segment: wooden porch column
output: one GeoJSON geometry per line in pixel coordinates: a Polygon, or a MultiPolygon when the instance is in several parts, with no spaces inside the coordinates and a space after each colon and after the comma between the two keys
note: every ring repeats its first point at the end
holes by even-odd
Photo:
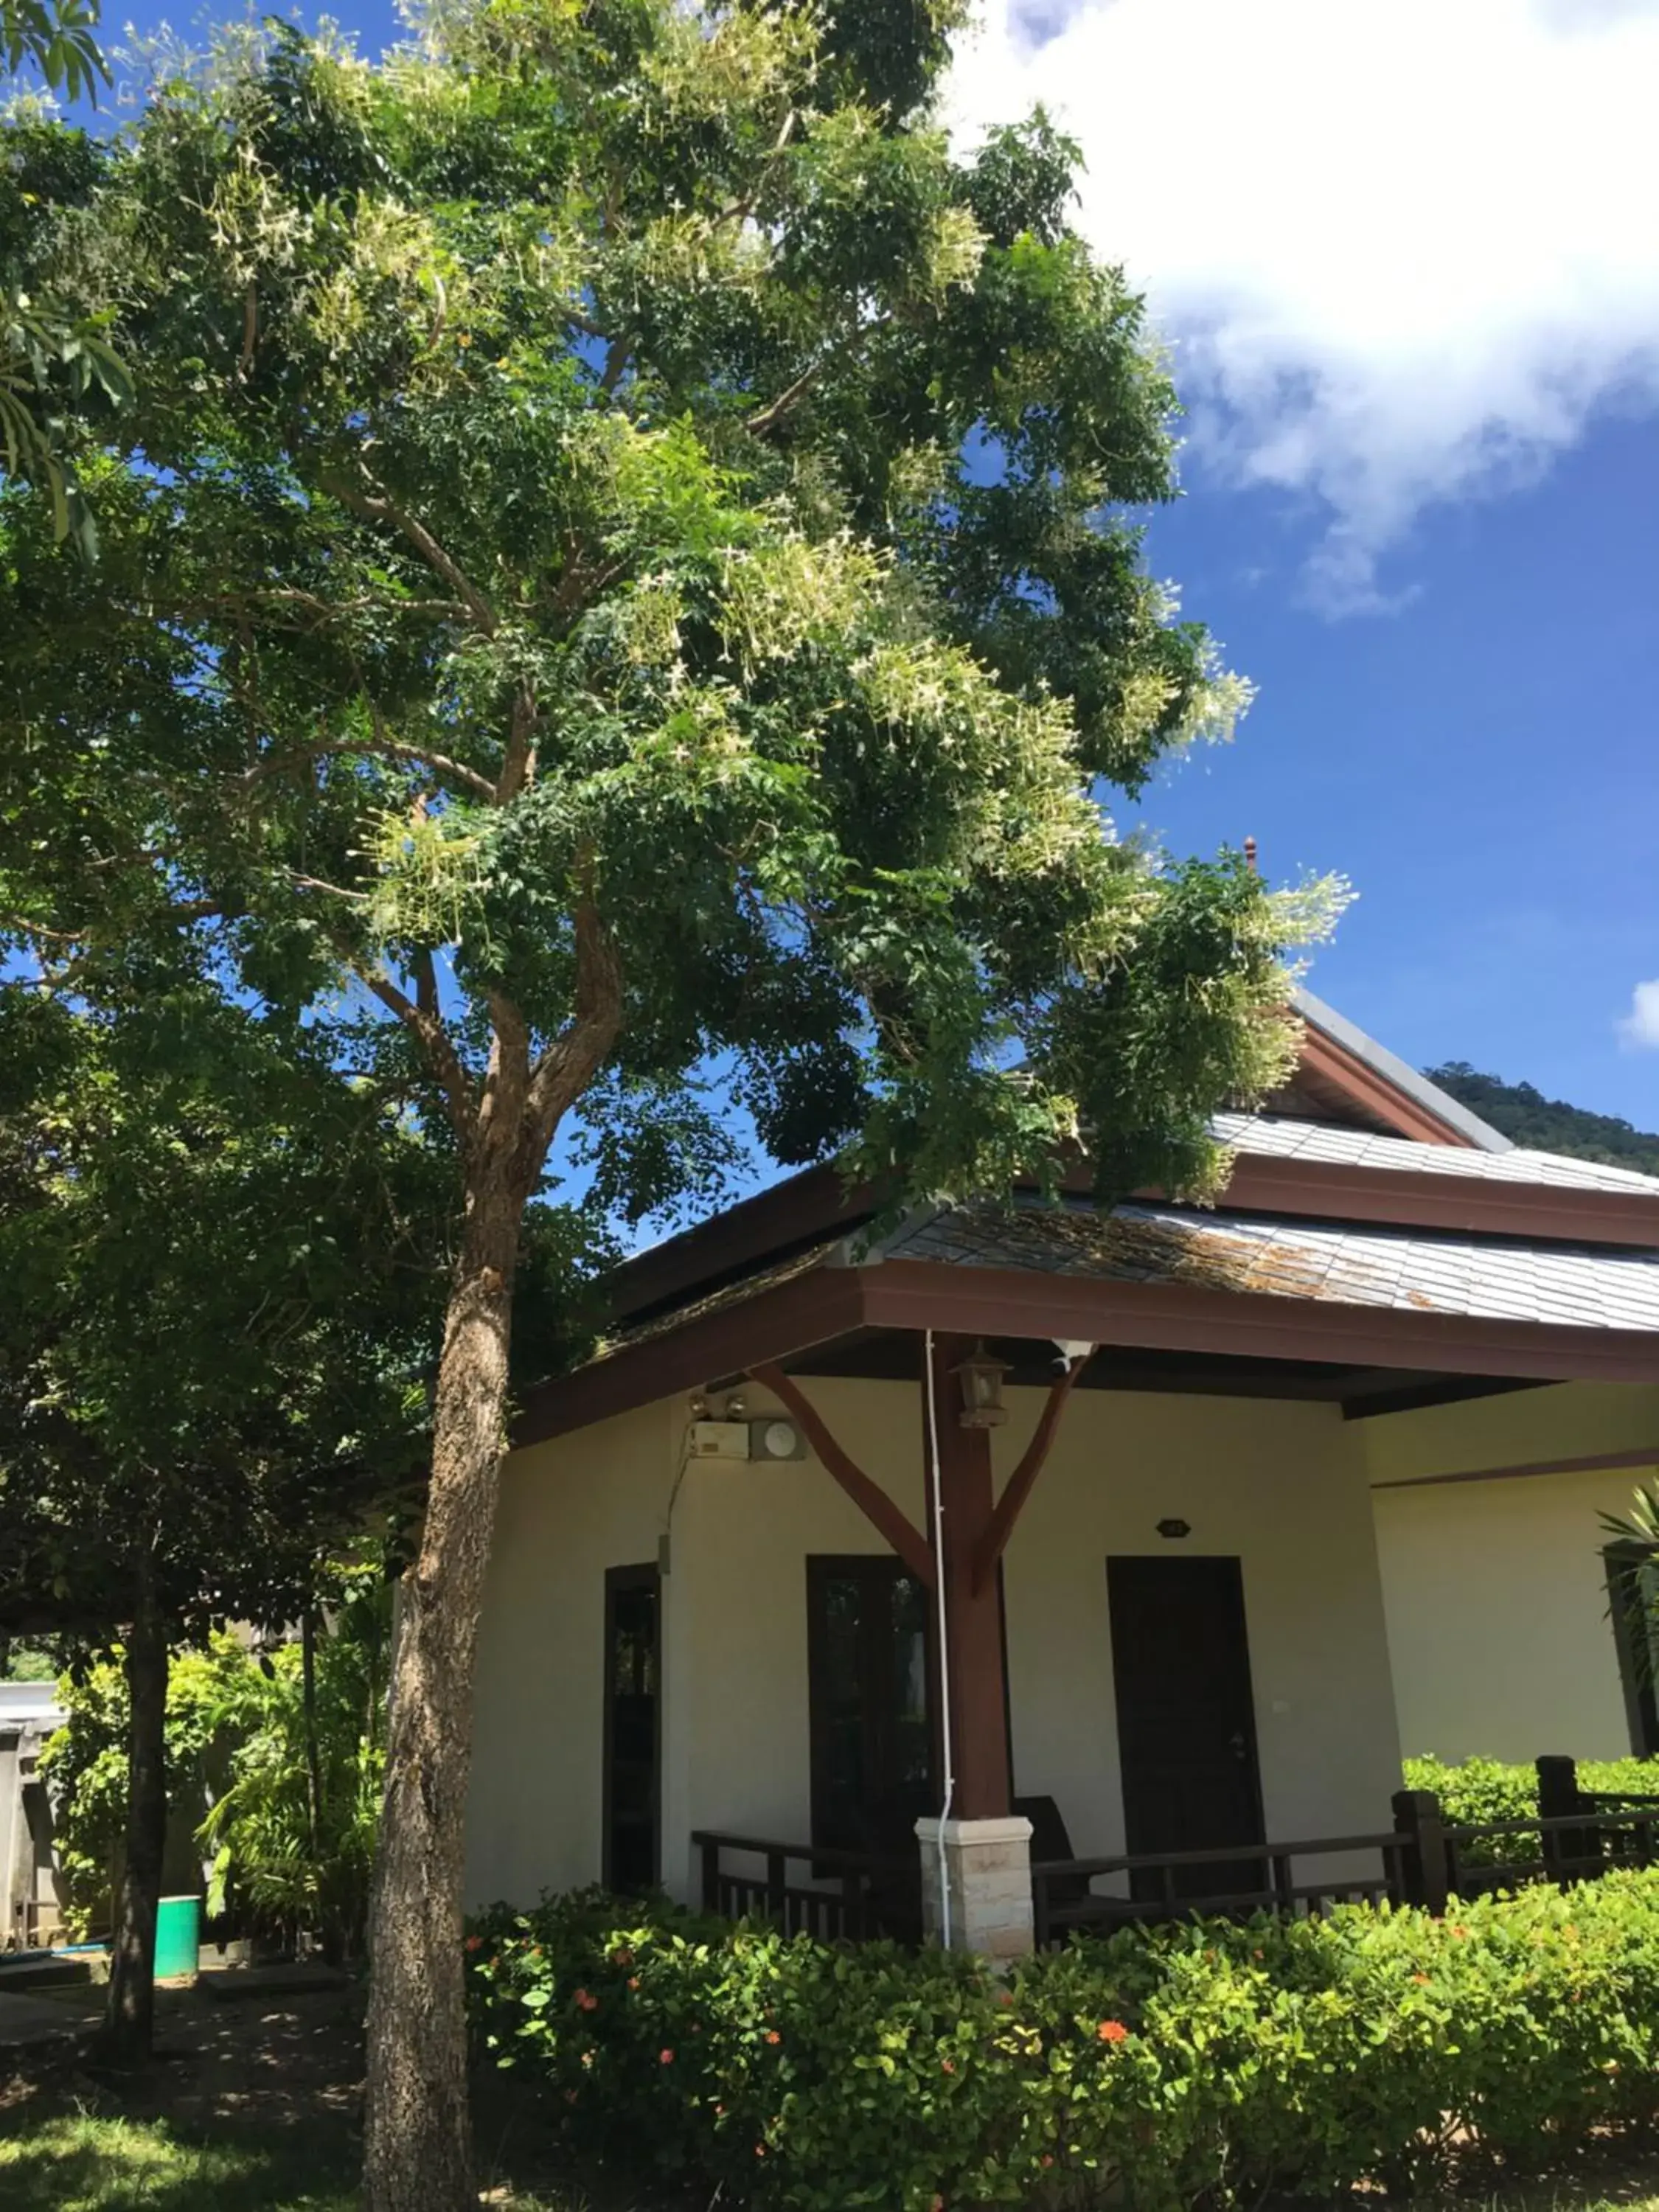
{"type": "MultiPolygon", "coordinates": [[[[945,1335],[934,1338],[932,1382],[938,1448],[944,1558],[937,1565],[943,1582],[954,1790],[952,1817],[957,1821],[1006,1818],[1011,1802],[1000,1584],[994,1572],[979,1579],[975,1566],[995,1510],[990,1433],[960,1426],[961,1390],[952,1368],[973,1349],[969,1338],[945,1335]]],[[[927,1466],[928,1535],[934,1541],[932,1456],[927,1466]]],[[[924,1407],[924,1449],[931,1439],[924,1407]]]]}

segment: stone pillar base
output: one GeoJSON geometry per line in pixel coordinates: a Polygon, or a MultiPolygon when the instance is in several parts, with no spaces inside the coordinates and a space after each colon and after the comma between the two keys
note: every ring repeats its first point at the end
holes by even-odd
{"type": "MultiPolygon", "coordinates": [[[[1023,1817],[976,1820],[951,1820],[943,1823],[943,1862],[950,1905],[949,1946],[1002,1961],[1030,1954],[1034,1946],[1030,1846],[1032,1824],[1023,1817]]],[[[940,1820],[927,1816],[915,1824],[921,1858],[924,1933],[930,1942],[944,1941],[941,1881],[940,1820]]]]}

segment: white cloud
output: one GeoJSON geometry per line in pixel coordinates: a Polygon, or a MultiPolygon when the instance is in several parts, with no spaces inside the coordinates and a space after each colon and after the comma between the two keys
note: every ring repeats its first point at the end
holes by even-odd
{"type": "Polygon", "coordinates": [[[1659,1049],[1659,978],[1639,982],[1634,987],[1631,1012],[1618,1021],[1617,1027],[1621,1042],[1628,1048],[1659,1049]]]}
{"type": "Polygon", "coordinates": [[[1659,0],[986,0],[983,30],[958,58],[951,84],[951,118],[965,139],[1041,100],[1085,148],[1083,223],[1097,246],[1148,289],[1162,327],[1175,339],[1194,447],[1237,482],[1274,485],[1310,500],[1325,526],[1308,582],[1333,611],[1387,605],[1376,564],[1429,504],[1527,482],[1577,437],[1598,405],[1659,403],[1659,238],[1653,179],[1655,92],[1659,86],[1659,0]]]}

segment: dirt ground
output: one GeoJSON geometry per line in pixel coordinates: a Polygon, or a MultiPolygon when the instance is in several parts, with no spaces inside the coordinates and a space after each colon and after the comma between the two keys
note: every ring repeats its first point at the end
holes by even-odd
{"type": "MultiPolygon", "coordinates": [[[[197,2140],[303,2145],[307,2166],[348,2182],[357,2172],[363,2072],[362,1994],[356,1986],[216,1996],[201,1988],[159,1990],[155,2062],[138,2074],[122,2074],[99,2066],[87,2045],[100,2009],[101,1990],[81,1989],[47,1992],[30,2002],[42,2017],[49,2007],[62,2015],[55,2039],[23,2050],[0,2048],[0,2134],[15,2138],[67,2116],[163,2124],[171,2132],[197,2140]]],[[[570,2203],[525,2089],[490,2079],[475,2094],[476,2150],[481,2178],[499,2202],[520,2202],[526,2190],[553,2205],[570,2203]]]]}

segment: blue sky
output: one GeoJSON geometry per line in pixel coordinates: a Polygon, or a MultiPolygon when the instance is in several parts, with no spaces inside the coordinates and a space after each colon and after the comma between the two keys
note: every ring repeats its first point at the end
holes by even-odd
{"type": "MultiPolygon", "coordinates": [[[[1043,100],[1082,142],[1089,168],[1081,218],[1093,241],[1147,290],[1190,405],[1182,501],[1152,524],[1151,556],[1259,690],[1236,743],[1174,768],[1141,810],[1175,848],[1203,850],[1253,832],[1271,876],[1337,869],[1360,895],[1310,978],[1319,993],[1419,1065],[1453,1057],[1659,1128],[1659,981],[1646,1024],[1630,1021],[1637,988],[1659,976],[1659,238],[1651,222],[1650,94],[1659,79],[1659,0],[985,0],[982,30],[953,79],[949,112],[963,137],[1043,100]]],[[[373,48],[396,33],[385,0],[345,0],[337,14],[373,48]]]]}

